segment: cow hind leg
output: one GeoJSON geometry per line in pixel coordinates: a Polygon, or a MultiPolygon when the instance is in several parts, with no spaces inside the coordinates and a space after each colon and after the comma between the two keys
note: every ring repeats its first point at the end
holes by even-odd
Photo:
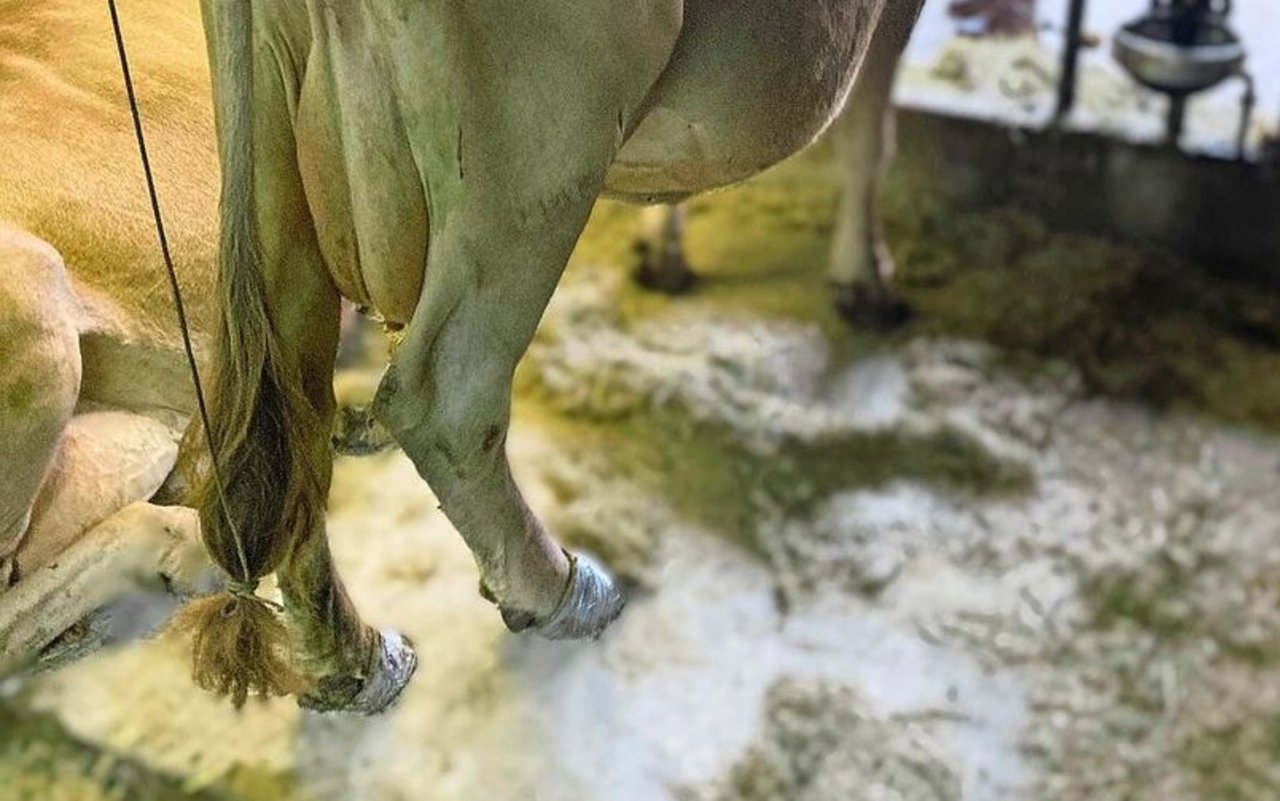
{"type": "Polygon", "coordinates": [[[508,627],[560,640],[596,637],[619,615],[625,600],[603,568],[586,556],[565,552],[528,507],[511,473],[505,446],[510,418],[514,369],[526,350],[627,132],[670,58],[682,25],[683,4],[677,0],[620,3],[593,0],[565,6],[557,3],[501,4],[509,25],[466,29],[461,63],[450,63],[451,94],[469,98],[466,106],[440,105],[406,117],[418,164],[439,164],[442,151],[457,161],[423,176],[429,189],[431,233],[422,286],[403,341],[377,393],[374,410],[418,468],[473,555],[479,568],[482,593],[496,602],[508,627]],[[501,63],[522,66],[494,73],[492,60],[466,61],[468,54],[501,53],[501,63]],[[548,97],[547,86],[556,86],[554,103],[512,103],[509,98],[548,97]],[[544,38],[510,34],[527,28],[548,31],[544,38]]]}
{"type": "Polygon", "coordinates": [[[416,465],[473,554],[480,572],[481,594],[498,606],[507,625],[513,631],[533,629],[553,638],[594,637],[620,613],[624,601],[605,572],[588,557],[565,553],[526,504],[511,472],[506,452],[514,369],[528,345],[591,206],[594,194],[587,192],[549,213],[535,229],[521,231],[503,227],[504,216],[482,211],[449,228],[433,245],[423,297],[378,392],[374,410],[416,465]]]}
{"type": "Polygon", "coordinates": [[[697,280],[697,276],[687,263],[684,252],[684,233],[687,211],[684,204],[646,207],[641,213],[641,235],[634,248],[639,261],[633,276],[638,284],[648,290],[673,295],[683,294],[693,288],[697,280]]]}
{"type": "MultiPolygon", "coordinates": [[[[277,570],[289,628],[302,667],[314,683],[301,702],[307,708],[374,713],[386,707],[400,692],[416,665],[411,645],[395,632],[379,632],[363,622],[346,591],[331,556],[322,508],[313,510],[309,524],[295,535],[277,570]]],[[[313,422],[293,434],[305,438],[313,464],[320,465],[318,499],[328,495],[332,465],[331,436],[336,408],[332,377],[340,338],[340,298],[321,256],[295,169],[291,164],[281,167],[271,181],[273,197],[259,199],[263,219],[272,225],[263,229],[263,247],[272,327],[278,332],[282,360],[300,384],[313,422]]]]}
{"type": "Polygon", "coordinates": [[[197,603],[187,619],[196,631],[196,678],[203,686],[230,693],[238,704],[250,693],[302,693],[302,705],[328,711],[376,712],[386,708],[401,692],[416,664],[410,647],[399,635],[380,633],[362,622],[336,571],[327,542],[324,508],[332,473],[330,435],[335,409],[333,373],[340,331],[340,296],[322,257],[297,162],[290,85],[274,49],[253,44],[278,35],[286,26],[273,26],[269,8],[224,0],[206,4],[223,159],[222,245],[220,284],[221,326],[210,392],[212,418],[209,433],[222,468],[220,482],[201,481],[197,495],[204,539],[217,563],[229,575],[228,595],[197,603]],[[275,571],[284,600],[284,632],[262,604],[249,598],[261,575],[275,571]],[[291,659],[281,660],[278,645],[285,639],[291,659]],[[249,35],[256,22],[260,37],[249,35]]]}
{"type": "MultiPolygon", "coordinates": [[[[410,644],[394,632],[379,632],[364,623],[350,599],[331,557],[323,507],[312,510],[289,544],[276,571],[297,659],[313,685],[301,700],[302,706],[323,711],[336,710],[374,713],[386,707],[403,687],[416,664],[410,644]]],[[[263,232],[263,261],[267,274],[267,300],[273,329],[278,333],[279,357],[287,373],[300,383],[310,422],[291,432],[308,452],[321,486],[316,488],[317,506],[328,493],[332,470],[331,433],[336,407],[332,378],[340,333],[339,295],[321,258],[310,220],[306,218],[296,174],[289,170],[274,178],[275,198],[258,196],[262,217],[273,224],[263,232]]]]}
{"type": "Polygon", "coordinates": [[[864,65],[844,110],[832,132],[838,162],[845,181],[834,231],[831,258],[831,280],[836,293],[835,304],[840,314],[853,325],[881,329],[896,327],[910,318],[910,308],[891,291],[890,281],[893,271],[892,256],[884,238],[877,197],[883,177],[891,161],[894,137],[891,98],[897,65],[908,40],[920,5],[905,4],[883,21],[873,37],[864,65]]]}
{"type": "Polygon", "coordinates": [[[0,225],[0,455],[0,556],[0,594],[16,578],[14,556],[27,532],[34,504],[77,403],[81,374],[78,333],[71,311],[75,304],[62,260],[50,246],[22,232],[0,225]]]}

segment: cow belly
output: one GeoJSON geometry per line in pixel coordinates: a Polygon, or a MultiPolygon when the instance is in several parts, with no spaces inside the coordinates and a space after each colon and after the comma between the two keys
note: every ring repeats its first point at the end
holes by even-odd
{"type": "Polygon", "coordinates": [[[885,2],[881,0],[688,0],[685,5],[685,24],[670,63],[651,95],[649,109],[621,150],[607,179],[606,194],[639,202],[669,201],[748,178],[810,144],[831,122],[843,102],[885,2]]]}

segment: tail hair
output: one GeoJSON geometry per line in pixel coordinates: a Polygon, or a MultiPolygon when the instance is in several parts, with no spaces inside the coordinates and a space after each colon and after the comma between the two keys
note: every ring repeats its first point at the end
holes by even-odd
{"type": "Polygon", "coordinates": [[[193,504],[199,512],[203,540],[211,558],[229,577],[228,592],[193,602],[175,618],[174,627],[194,634],[193,677],[201,687],[227,696],[239,707],[251,696],[296,694],[306,690],[306,681],[294,669],[288,634],[273,605],[254,594],[258,581],[281,564],[298,538],[307,535],[324,503],[321,456],[314,451],[320,418],[303,393],[299,366],[284,359],[270,312],[257,219],[254,172],[252,11],[250,0],[223,0],[213,5],[218,16],[208,34],[218,114],[222,178],[217,327],[210,385],[207,439],[188,432],[188,456],[207,441],[211,452],[198,460],[189,459],[193,504]]]}

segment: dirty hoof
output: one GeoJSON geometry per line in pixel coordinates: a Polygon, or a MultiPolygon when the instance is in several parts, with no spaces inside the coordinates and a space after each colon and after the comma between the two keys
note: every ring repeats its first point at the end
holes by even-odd
{"type": "Polygon", "coordinates": [[[892,330],[908,322],[913,315],[911,307],[904,301],[889,292],[860,285],[837,287],[835,305],[842,318],[852,326],[880,331],[892,330]]]}
{"type": "Polygon", "coordinates": [[[602,565],[590,556],[570,553],[571,570],[568,588],[558,608],[547,621],[530,629],[533,633],[550,640],[573,640],[596,639],[622,612],[626,604],[626,599],[613,578],[602,565]]]}
{"type": "Polygon", "coordinates": [[[392,436],[375,416],[370,405],[339,406],[335,417],[331,440],[335,453],[343,455],[358,456],[374,455],[397,447],[397,443],[392,436]]]}
{"type": "Polygon", "coordinates": [[[661,257],[655,256],[648,245],[641,243],[635,247],[639,260],[639,265],[633,273],[633,279],[640,286],[650,291],[671,295],[687,294],[696,285],[698,277],[678,254],[661,257]]]}
{"type": "Polygon", "coordinates": [[[335,700],[332,695],[322,690],[299,699],[299,704],[302,708],[323,713],[341,713],[365,715],[377,715],[390,709],[399,698],[417,668],[417,658],[411,640],[393,631],[382,631],[380,635],[380,642],[375,663],[370,673],[354,693],[343,700],[335,700]]]}

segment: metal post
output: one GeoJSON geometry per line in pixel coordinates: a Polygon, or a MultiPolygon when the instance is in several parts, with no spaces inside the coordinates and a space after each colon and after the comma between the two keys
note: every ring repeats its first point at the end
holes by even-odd
{"type": "Polygon", "coordinates": [[[1188,98],[1185,94],[1170,95],[1170,102],[1166,119],[1166,126],[1165,143],[1168,148],[1178,149],[1185,127],[1187,102],[1188,98]]]}
{"type": "Polygon", "coordinates": [[[1245,84],[1245,91],[1241,99],[1241,116],[1236,143],[1238,160],[1242,161],[1246,160],[1248,149],[1248,138],[1257,102],[1256,84],[1251,73],[1242,70],[1239,76],[1245,84]]]}
{"type": "Polygon", "coordinates": [[[1058,91],[1057,105],[1054,117],[1055,124],[1060,124],[1070,113],[1075,105],[1080,51],[1083,45],[1083,30],[1086,4],[1087,0],[1069,0],[1068,20],[1065,35],[1065,40],[1058,91]]]}

